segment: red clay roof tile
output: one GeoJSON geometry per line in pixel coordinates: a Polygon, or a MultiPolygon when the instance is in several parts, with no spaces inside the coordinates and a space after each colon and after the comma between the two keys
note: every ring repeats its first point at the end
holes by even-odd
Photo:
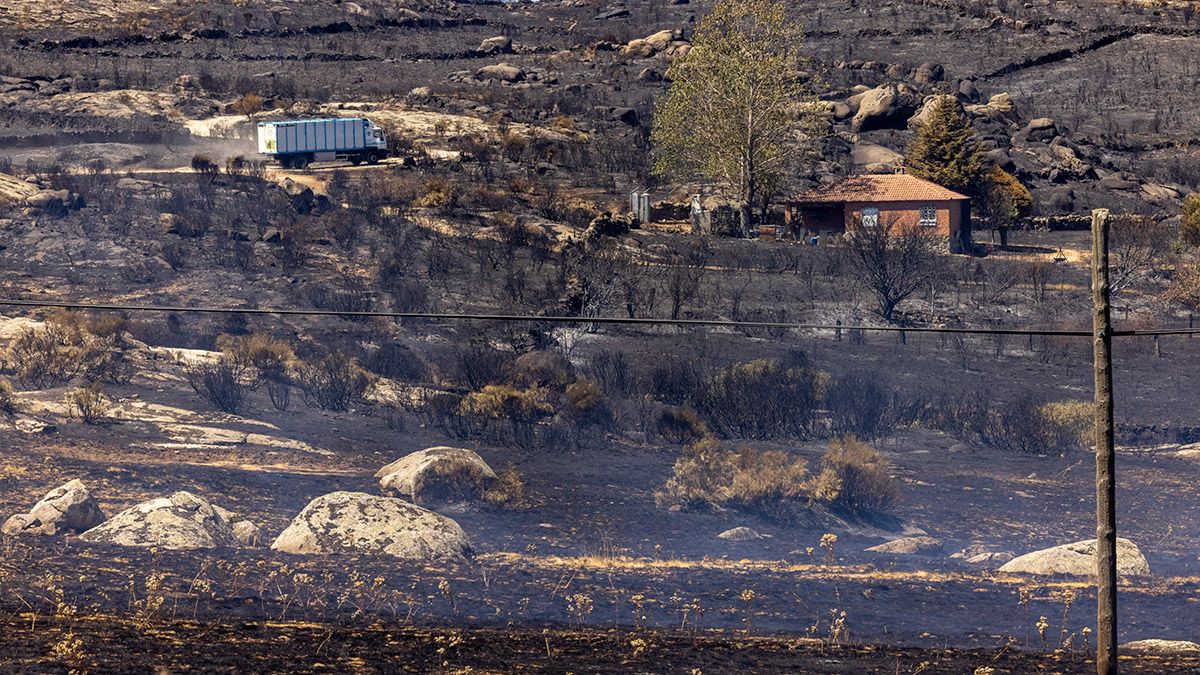
{"type": "Polygon", "coordinates": [[[785,200],[791,202],[824,203],[845,202],[943,201],[958,200],[968,200],[969,197],[941,186],[935,183],[906,174],[864,174],[847,177],[829,185],[804,192],[785,200]]]}

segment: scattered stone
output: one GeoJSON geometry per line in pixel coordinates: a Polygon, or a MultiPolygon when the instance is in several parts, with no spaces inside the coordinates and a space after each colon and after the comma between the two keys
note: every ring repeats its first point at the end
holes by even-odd
{"type": "Polygon", "coordinates": [[[964,103],[979,103],[981,96],[973,80],[964,80],[960,82],[958,90],[958,96],[964,103]]]}
{"type": "Polygon", "coordinates": [[[1053,119],[1044,117],[1032,120],[1027,124],[1019,135],[1027,141],[1036,142],[1049,142],[1060,134],[1053,119]]]}
{"type": "Polygon", "coordinates": [[[1015,164],[1008,152],[1002,149],[997,148],[985,152],[984,156],[989,160],[1002,169],[1011,173],[1015,170],[1015,164]]]}
{"type": "Polygon", "coordinates": [[[629,17],[630,13],[628,9],[621,7],[616,7],[607,9],[601,12],[594,17],[595,20],[605,20],[629,17]]]}
{"type": "MultiPolygon", "coordinates": [[[[1090,576],[1095,574],[1096,540],[1084,540],[1076,542],[1036,551],[1014,558],[999,568],[1000,572],[1040,575],[1064,574],[1078,576],[1090,576]]],[[[1117,538],[1117,573],[1124,576],[1145,576],[1151,574],[1148,563],[1138,547],[1129,539],[1117,538]]]]}
{"type": "Polygon", "coordinates": [[[186,491],[180,491],[169,496],[148,501],[121,512],[106,522],[83,533],[80,537],[84,541],[136,547],[156,547],[179,550],[238,546],[238,542],[228,522],[208,501],[186,491]]]}
{"type": "Polygon", "coordinates": [[[476,50],[476,54],[487,55],[509,54],[514,52],[512,39],[506,36],[496,36],[490,38],[484,39],[476,50]]]}
{"type": "Polygon", "coordinates": [[[927,536],[918,536],[914,537],[905,537],[891,540],[864,550],[868,552],[896,555],[912,555],[931,556],[944,554],[942,542],[935,538],[927,536]]]}
{"type": "Polygon", "coordinates": [[[41,190],[25,198],[25,205],[29,208],[54,217],[64,217],[72,200],[70,193],[66,190],[41,190]]]}
{"type": "Polygon", "coordinates": [[[511,83],[520,82],[526,80],[526,74],[524,70],[516,66],[505,63],[500,63],[481,67],[475,74],[475,79],[480,80],[494,80],[511,83]]]}
{"type": "Polygon", "coordinates": [[[474,555],[462,528],[453,520],[400,499],[352,492],[334,492],[311,501],[274,542],[270,548],[283,552],[302,554],[341,553],[370,553],[385,554],[404,559],[426,561],[463,561],[474,555]]]}
{"type": "Polygon", "coordinates": [[[258,547],[262,533],[260,528],[250,520],[241,517],[225,508],[216,505],[212,508],[229,524],[235,537],[242,546],[251,547],[258,547]]]}
{"type": "Polygon", "coordinates": [[[719,538],[731,541],[756,541],[764,539],[764,535],[749,527],[741,526],[724,531],[718,535],[719,538]]]}
{"type": "Polygon", "coordinates": [[[5,536],[36,535],[54,536],[70,532],[84,532],[104,522],[106,517],[82,481],[75,479],[48,492],[28,513],[15,515],[8,519],[0,530],[5,536]]]}
{"type": "Polygon", "coordinates": [[[934,63],[924,63],[916,68],[913,76],[913,80],[918,83],[925,84],[943,81],[945,75],[945,71],[942,65],[934,63]]]}
{"type": "Polygon", "coordinates": [[[268,243],[280,243],[282,240],[282,232],[277,228],[273,227],[265,228],[261,236],[261,241],[268,243]]]}
{"type": "Polygon", "coordinates": [[[18,431],[29,435],[48,434],[54,433],[58,430],[56,425],[33,417],[21,416],[16,419],[13,424],[18,431]]]}
{"type": "Polygon", "coordinates": [[[1106,177],[1100,180],[1099,184],[1102,189],[1117,191],[1129,191],[1139,189],[1139,184],[1134,180],[1127,179],[1117,174],[1106,176],[1106,177]]]}
{"type": "Polygon", "coordinates": [[[261,528],[249,520],[241,520],[233,524],[232,529],[235,537],[242,546],[247,547],[258,547],[263,539],[261,528]]]}
{"type": "Polygon", "coordinates": [[[926,98],[919,112],[912,116],[907,123],[908,127],[915,129],[922,127],[930,118],[939,103],[946,99],[955,100],[952,96],[942,94],[930,96],[926,98]]]}
{"type": "Polygon", "coordinates": [[[405,498],[416,504],[460,502],[472,502],[478,500],[497,477],[492,468],[476,453],[470,449],[442,446],[437,446],[414,452],[381,468],[376,474],[383,492],[405,498]]]}
{"type": "Polygon", "coordinates": [[[614,109],[612,116],[612,120],[622,122],[630,126],[637,126],[639,122],[639,116],[637,112],[634,108],[623,107],[614,109]]]}
{"type": "Polygon", "coordinates": [[[1173,188],[1157,184],[1149,183],[1141,185],[1141,191],[1145,198],[1151,201],[1163,201],[1176,200],[1181,197],[1181,193],[1173,188]]]}
{"type": "Polygon", "coordinates": [[[1128,642],[1120,645],[1120,650],[1145,654],[1166,655],[1174,656],[1183,655],[1200,655],[1200,644],[1195,642],[1180,640],[1146,639],[1128,642]]]}
{"type": "Polygon", "coordinates": [[[994,552],[985,552],[965,558],[964,562],[974,565],[987,565],[987,566],[1005,563],[1014,559],[1015,553],[1008,551],[996,551],[994,552]]]}
{"type": "Polygon", "coordinates": [[[973,544],[951,555],[950,558],[962,560],[967,563],[974,565],[1001,564],[1013,559],[1015,555],[1010,551],[999,551],[985,545],[973,544]]]}
{"type": "Polygon", "coordinates": [[[645,82],[659,82],[663,80],[663,74],[658,70],[652,67],[647,67],[639,72],[638,79],[645,82]]]}

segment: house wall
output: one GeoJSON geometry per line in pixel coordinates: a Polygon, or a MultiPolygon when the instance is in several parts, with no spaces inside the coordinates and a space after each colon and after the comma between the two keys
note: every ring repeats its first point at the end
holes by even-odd
{"type": "Polygon", "coordinates": [[[962,201],[941,201],[862,202],[846,202],[844,209],[844,227],[851,231],[860,217],[863,208],[872,206],[880,209],[880,223],[895,223],[897,234],[916,229],[931,235],[950,237],[957,235],[961,227],[963,212],[962,201]],[[937,211],[937,225],[933,227],[923,227],[919,225],[920,217],[920,207],[933,206],[937,211]]]}
{"type": "Polygon", "coordinates": [[[844,231],[844,218],[841,207],[834,205],[827,206],[805,206],[797,209],[799,216],[790,220],[790,224],[794,224],[797,231],[805,230],[811,232],[844,231]]]}

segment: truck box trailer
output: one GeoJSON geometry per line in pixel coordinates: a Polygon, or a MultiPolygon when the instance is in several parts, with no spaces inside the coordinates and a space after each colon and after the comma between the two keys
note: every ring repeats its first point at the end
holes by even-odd
{"type": "Polygon", "coordinates": [[[348,160],[356,166],[365,161],[372,165],[387,156],[387,142],[382,130],[366,118],[333,118],[325,119],[267,122],[257,124],[258,152],[278,161],[285,168],[304,169],[310,162],[321,161],[348,160]]]}

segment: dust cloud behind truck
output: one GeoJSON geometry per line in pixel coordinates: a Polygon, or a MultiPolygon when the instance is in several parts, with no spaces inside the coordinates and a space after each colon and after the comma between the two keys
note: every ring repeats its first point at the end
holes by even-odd
{"type": "Polygon", "coordinates": [[[313,162],[347,160],[356,166],[364,162],[372,164],[387,156],[387,141],[382,130],[369,120],[362,118],[334,118],[326,119],[267,122],[257,124],[258,151],[270,159],[278,160],[284,169],[303,169],[313,162]]]}

